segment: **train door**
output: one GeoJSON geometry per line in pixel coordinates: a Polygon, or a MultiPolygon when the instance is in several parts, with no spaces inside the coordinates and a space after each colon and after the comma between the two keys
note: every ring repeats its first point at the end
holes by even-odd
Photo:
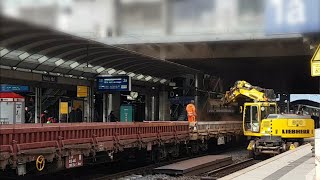
{"type": "Polygon", "coordinates": [[[260,126],[259,110],[258,112],[259,107],[256,105],[245,105],[244,118],[244,125],[245,131],[258,132],[259,132],[260,126]]]}

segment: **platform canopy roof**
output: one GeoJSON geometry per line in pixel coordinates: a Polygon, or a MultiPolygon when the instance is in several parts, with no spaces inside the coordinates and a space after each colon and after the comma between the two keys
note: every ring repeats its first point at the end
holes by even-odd
{"type": "Polygon", "coordinates": [[[45,27],[32,24],[11,18],[0,16],[0,59],[1,68],[11,68],[15,70],[21,70],[63,76],[70,76],[82,78],[93,78],[99,75],[118,75],[116,74],[128,75],[137,80],[151,81],[156,82],[160,81],[164,82],[168,79],[182,75],[199,73],[197,70],[178,64],[148,56],[124,49],[68,34],[54,30],[45,27]]]}

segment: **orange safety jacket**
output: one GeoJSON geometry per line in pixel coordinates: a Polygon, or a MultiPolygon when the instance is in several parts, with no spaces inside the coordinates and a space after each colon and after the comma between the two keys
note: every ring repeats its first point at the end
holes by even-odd
{"type": "Polygon", "coordinates": [[[194,104],[188,104],[186,107],[187,115],[190,116],[196,116],[196,109],[194,104]]]}

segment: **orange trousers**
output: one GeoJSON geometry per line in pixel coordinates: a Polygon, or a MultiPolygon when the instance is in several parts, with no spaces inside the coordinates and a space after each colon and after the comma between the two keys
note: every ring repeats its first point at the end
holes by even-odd
{"type": "Polygon", "coordinates": [[[196,122],[196,116],[195,115],[192,115],[188,116],[188,120],[189,124],[191,122],[196,122]]]}

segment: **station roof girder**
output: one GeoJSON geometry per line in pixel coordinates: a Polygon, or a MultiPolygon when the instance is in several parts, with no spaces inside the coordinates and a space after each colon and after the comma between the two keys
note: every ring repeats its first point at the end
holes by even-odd
{"type": "Polygon", "coordinates": [[[161,82],[157,79],[168,79],[182,75],[199,73],[199,71],[185,66],[138,53],[92,40],[87,39],[56,31],[51,29],[10,18],[0,16],[1,31],[0,32],[0,56],[1,58],[0,65],[15,68],[29,69],[33,71],[43,71],[47,73],[70,75],[87,78],[93,78],[101,74],[107,74],[111,75],[122,74],[130,74],[135,79],[137,76],[144,77],[136,80],[154,81],[161,82]]]}

